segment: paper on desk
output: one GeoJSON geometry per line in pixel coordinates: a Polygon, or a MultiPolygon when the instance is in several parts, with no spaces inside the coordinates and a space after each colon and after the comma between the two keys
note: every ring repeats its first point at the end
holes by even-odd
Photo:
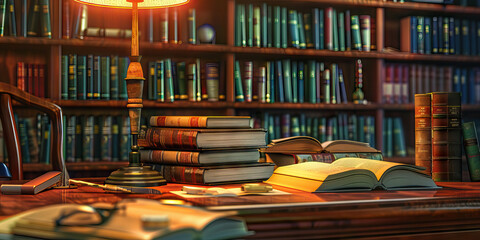
{"type": "Polygon", "coordinates": [[[208,188],[209,192],[211,192],[211,194],[187,194],[186,192],[182,191],[169,191],[174,194],[175,194],[184,198],[195,198],[216,197],[232,197],[250,195],[265,195],[263,196],[272,195],[287,195],[291,193],[289,193],[275,189],[269,192],[265,193],[247,193],[242,191],[241,188],[231,188],[227,189],[223,188],[216,187],[212,188],[208,188]]]}

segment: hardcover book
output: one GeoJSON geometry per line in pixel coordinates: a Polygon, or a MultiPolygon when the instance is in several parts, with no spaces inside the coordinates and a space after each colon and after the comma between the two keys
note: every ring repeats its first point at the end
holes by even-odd
{"type": "Polygon", "coordinates": [[[462,124],[463,136],[463,140],[465,152],[466,157],[471,181],[480,181],[480,151],[478,143],[478,138],[476,129],[475,122],[466,122],[462,124]]]}
{"type": "Polygon", "coordinates": [[[149,121],[150,126],[161,127],[174,127],[197,128],[252,128],[253,120],[248,116],[152,116],[149,121]]]}
{"type": "Polygon", "coordinates": [[[143,149],[139,150],[141,157],[141,161],[145,163],[175,165],[198,166],[241,163],[251,163],[258,162],[260,156],[258,149],[252,149],[232,150],[198,151],[181,151],[159,150],[151,150],[143,149]]]}
{"type": "Polygon", "coordinates": [[[379,188],[387,190],[406,190],[429,189],[437,189],[435,182],[427,175],[421,172],[423,168],[412,165],[359,158],[342,158],[330,164],[319,162],[308,162],[280,167],[275,170],[272,176],[265,183],[283,186],[309,192],[335,192],[358,191],[367,191],[379,188]]]}
{"type": "Polygon", "coordinates": [[[415,108],[415,165],[420,166],[425,168],[424,173],[431,175],[432,170],[432,160],[431,155],[432,151],[431,146],[431,98],[430,94],[415,94],[415,102],[414,100],[415,108]]]}

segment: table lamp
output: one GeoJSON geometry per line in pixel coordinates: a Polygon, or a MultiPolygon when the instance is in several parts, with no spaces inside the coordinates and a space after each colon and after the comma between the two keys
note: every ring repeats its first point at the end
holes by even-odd
{"type": "Polygon", "coordinates": [[[150,166],[144,166],[140,161],[140,156],[138,149],[137,139],[140,127],[140,122],[141,110],[143,106],[142,102],[143,86],[145,80],[140,62],[141,57],[139,53],[138,24],[138,9],[147,9],[162,8],[186,4],[190,0],[74,0],[81,3],[102,7],[132,9],[132,32],[131,55],[126,78],[128,99],[127,104],[130,120],[130,127],[132,138],[131,152],[129,154],[129,166],[121,168],[115,171],[106,179],[105,183],[110,184],[130,186],[155,186],[167,184],[165,180],[157,171],[152,170],[150,166]]]}

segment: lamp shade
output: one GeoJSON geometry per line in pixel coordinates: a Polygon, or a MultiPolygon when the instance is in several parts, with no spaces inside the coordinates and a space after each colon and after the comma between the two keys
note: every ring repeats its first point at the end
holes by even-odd
{"type": "Polygon", "coordinates": [[[74,0],[81,3],[92,5],[104,7],[121,8],[125,8],[129,9],[133,7],[131,2],[138,2],[138,9],[148,9],[159,8],[170,7],[185,4],[190,0],[74,0]]]}

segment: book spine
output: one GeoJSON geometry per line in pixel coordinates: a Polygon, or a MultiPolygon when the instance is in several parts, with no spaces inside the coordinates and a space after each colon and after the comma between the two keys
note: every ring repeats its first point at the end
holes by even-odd
{"type": "MultiPolygon", "coordinates": [[[[311,30],[313,46],[314,49],[320,49],[320,27],[319,25],[320,21],[319,10],[318,8],[314,8],[311,16],[312,20],[311,30]]],[[[309,47],[308,45],[308,41],[307,43],[307,47],[309,47]]],[[[307,19],[304,20],[307,21],[307,19]]],[[[307,16],[309,15],[304,15],[307,16]]],[[[308,38],[308,33],[307,36],[308,38]]]]}
{"type": "Polygon", "coordinates": [[[206,81],[207,89],[208,101],[218,101],[219,99],[219,68],[218,63],[206,63],[205,70],[206,68],[206,81]]]}
{"type": "Polygon", "coordinates": [[[251,61],[246,61],[244,64],[244,78],[243,82],[244,98],[246,102],[252,102],[252,97],[253,77],[253,62],[251,61]]]}
{"type": "MultiPolygon", "coordinates": [[[[17,88],[22,89],[20,90],[25,90],[26,72],[26,64],[23,62],[18,62],[17,65],[17,88]]],[[[65,95],[65,100],[67,97],[68,99],[68,76],[67,71],[63,72],[62,71],[62,100],[65,95]],[[63,83],[64,79],[65,75],[66,75],[67,80],[65,80],[67,83],[65,84],[66,88],[66,89],[63,88],[64,87],[63,83]],[[64,89],[66,93],[66,95],[63,91],[64,89]]],[[[68,64],[68,56],[63,55],[65,56],[62,56],[62,68],[65,60],[68,64]],[[66,57],[66,61],[65,59],[64,57],[66,57]]],[[[67,65],[67,70],[68,68],[68,66],[67,65]]]]}
{"type": "Polygon", "coordinates": [[[102,56],[101,59],[101,89],[101,99],[105,100],[109,100],[110,98],[110,57],[108,56],[102,56]]]}
{"type": "Polygon", "coordinates": [[[306,88],[308,85],[308,98],[310,103],[316,103],[316,64],[315,60],[309,60],[308,63],[308,81],[306,85],[306,88]]]}
{"type": "Polygon", "coordinates": [[[100,151],[101,161],[108,161],[108,162],[112,161],[112,133],[111,129],[112,123],[112,116],[106,115],[108,116],[102,116],[101,119],[101,134],[100,151]]]}
{"type": "Polygon", "coordinates": [[[424,30],[424,17],[422,16],[418,16],[417,18],[416,35],[418,47],[417,49],[419,54],[424,54],[425,47],[424,30]]]}
{"type": "Polygon", "coordinates": [[[333,51],[339,51],[339,33],[338,24],[337,11],[334,7],[332,14],[332,22],[333,46],[333,51]]]}
{"type": "Polygon", "coordinates": [[[168,102],[174,102],[174,94],[173,77],[172,70],[173,70],[172,66],[172,62],[170,58],[164,60],[165,74],[165,100],[168,102]]]}
{"type": "Polygon", "coordinates": [[[187,69],[187,83],[188,83],[187,87],[188,97],[189,101],[196,101],[196,96],[197,88],[196,90],[197,82],[196,84],[197,79],[196,72],[196,67],[194,63],[190,63],[192,64],[188,64],[187,69]]]}
{"type": "Polygon", "coordinates": [[[284,98],[285,102],[289,102],[289,103],[293,102],[292,89],[291,67],[290,61],[289,59],[284,59],[282,62],[283,75],[284,91],[284,98]]]}
{"type": "Polygon", "coordinates": [[[87,55],[86,61],[86,98],[90,100],[93,99],[93,89],[94,85],[93,78],[94,80],[93,71],[93,55],[87,55]]]}
{"type": "Polygon", "coordinates": [[[241,45],[240,46],[246,47],[247,45],[247,38],[246,34],[247,34],[246,18],[246,14],[245,5],[244,4],[240,4],[238,5],[239,11],[239,16],[240,34],[240,41],[241,45]]]}
{"type": "Polygon", "coordinates": [[[111,160],[117,162],[119,161],[120,157],[120,153],[119,149],[120,145],[120,128],[119,124],[118,117],[114,116],[111,116],[112,120],[111,131],[111,160]]]}
{"type": "Polygon", "coordinates": [[[295,48],[299,48],[299,39],[298,24],[298,20],[297,11],[295,10],[289,10],[288,17],[288,23],[290,36],[291,42],[290,40],[290,45],[295,48]]]}
{"type": "Polygon", "coordinates": [[[267,28],[261,31],[267,31],[267,47],[273,47],[273,8],[272,6],[268,6],[267,13],[267,28]]]}
{"type": "Polygon", "coordinates": [[[325,70],[322,74],[322,84],[321,91],[322,89],[321,98],[321,102],[324,103],[328,103],[332,102],[330,100],[330,71],[329,69],[325,69],[325,70]]]}
{"type": "Polygon", "coordinates": [[[464,55],[470,55],[470,50],[471,52],[470,45],[470,38],[469,34],[470,30],[469,29],[470,25],[469,20],[463,19],[462,22],[461,38],[462,38],[462,50],[460,53],[460,48],[458,48],[456,49],[458,54],[462,53],[464,55]]]}
{"type": "Polygon", "coordinates": [[[325,24],[324,11],[322,8],[319,12],[319,32],[319,38],[320,42],[319,45],[319,49],[325,49],[325,24]]]}
{"type": "MultiPolygon", "coordinates": [[[[304,28],[305,40],[306,48],[314,48],[315,44],[314,45],[313,31],[316,29],[312,29],[313,24],[312,19],[312,14],[310,13],[304,13],[303,16],[303,27],[302,25],[300,26],[304,28]]],[[[316,23],[316,24],[318,28],[318,20],[316,23]]],[[[317,16],[318,14],[318,8],[317,10],[317,16]]],[[[318,34],[318,29],[317,32],[318,34]]]]}
{"type": "Polygon", "coordinates": [[[344,51],[346,50],[345,33],[345,13],[343,12],[339,12],[338,15],[338,21],[337,19],[338,25],[338,29],[339,45],[339,49],[340,51],[344,51]]]}
{"type": "Polygon", "coordinates": [[[161,165],[160,170],[165,179],[169,182],[180,183],[203,184],[205,183],[204,176],[204,169],[193,167],[182,166],[166,165],[161,165]]]}
{"type": "Polygon", "coordinates": [[[27,31],[28,19],[27,21],[28,13],[28,7],[27,0],[21,0],[21,19],[20,36],[23,37],[27,37],[27,31]]]}
{"type": "Polygon", "coordinates": [[[298,65],[297,61],[292,61],[291,64],[291,79],[292,91],[291,89],[292,95],[292,102],[294,103],[298,103],[298,65]]]}
{"type": "Polygon", "coordinates": [[[304,62],[298,62],[298,75],[297,73],[298,82],[297,86],[298,92],[298,101],[299,103],[303,103],[305,100],[305,75],[304,66],[304,62]]]}
{"type": "Polygon", "coordinates": [[[368,15],[360,15],[359,19],[360,21],[360,28],[362,39],[362,50],[365,51],[370,51],[371,47],[371,17],[368,15]]]}
{"type": "Polygon", "coordinates": [[[431,176],[432,174],[432,156],[431,133],[431,94],[415,94],[415,102],[414,100],[415,108],[415,165],[425,167],[425,173],[431,176]]]}
{"type": "Polygon", "coordinates": [[[324,63],[322,62],[318,62],[316,63],[315,74],[315,86],[316,92],[315,94],[316,102],[319,103],[321,102],[321,90],[322,92],[321,86],[321,82],[322,80],[321,75],[324,70],[324,63]]]}
{"type": "Polygon", "coordinates": [[[77,58],[76,54],[71,54],[67,56],[69,60],[68,63],[68,98],[72,100],[76,100],[77,98],[77,58]]]}
{"type": "Polygon", "coordinates": [[[193,130],[180,130],[176,129],[156,128],[149,128],[146,130],[142,130],[139,135],[138,145],[142,147],[151,147],[165,149],[167,148],[172,149],[197,149],[197,131],[193,130]]]}
{"type": "Polygon", "coordinates": [[[302,49],[306,49],[306,36],[304,24],[304,14],[299,12],[297,14],[297,23],[299,39],[299,48],[302,49]]]}
{"type": "MultiPolygon", "coordinates": [[[[38,28],[40,23],[40,0],[35,0],[31,1],[30,6],[28,13],[28,17],[27,30],[27,36],[30,37],[35,37],[39,36],[38,32],[38,28]]],[[[4,3],[2,4],[4,8],[5,6],[5,0],[3,0],[4,3]]]]}
{"type": "Polygon", "coordinates": [[[120,116],[119,119],[121,128],[120,147],[120,161],[128,161],[129,157],[129,154],[131,146],[130,122],[130,121],[128,116],[120,116]]]}
{"type": "Polygon", "coordinates": [[[188,43],[192,44],[196,44],[196,10],[192,8],[191,7],[188,11],[189,16],[188,17],[188,26],[189,32],[188,39],[188,43]]]}
{"type": "Polygon", "coordinates": [[[266,3],[262,3],[261,10],[261,17],[260,21],[261,21],[259,30],[261,35],[261,46],[264,47],[269,47],[268,44],[268,31],[269,27],[268,18],[268,7],[269,7],[266,3]]]}
{"type": "Polygon", "coordinates": [[[87,76],[86,69],[87,60],[86,56],[78,56],[77,59],[77,99],[80,100],[85,100],[87,96],[86,91],[87,76]]]}
{"type": "Polygon", "coordinates": [[[159,15],[160,19],[159,18],[160,28],[160,42],[164,43],[168,43],[169,37],[169,30],[168,25],[169,27],[169,21],[168,17],[169,13],[168,8],[164,8],[159,11],[159,15]]]}
{"type": "MultiPolygon", "coordinates": [[[[62,55],[61,60],[61,99],[65,99],[64,100],[68,99],[69,92],[68,88],[69,82],[69,56],[67,55],[62,55]]],[[[18,87],[23,90],[22,87],[24,86],[25,82],[25,74],[23,74],[23,79],[22,84],[17,83],[17,87],[18,87]]],[[[23,68],[25,65],[23,62],[19,62],[19,64],[22,63],[23,68]]]]}
{"type": "Polygon", "coordinates": [[[353,48],[351,49],[360,50],[362,49],[361,35],[360,32],[360,24],[358,15],[352,15],[351,18],[351,27],[353,42],[353,48]]]}
{"type": "Polygon", "coordinates": [[[125,79],[127,76],[128,67],[129,63],[129,58],[127,57],[120,57],[119,60],[119,65],[118,69],[119,77],[119,99],[123,100],[128,98],[127,93],[126,81],[125,79]]]}
{"type": "Polygon", "coordinates": [[[246,20],[247,36],[246,34],[247,45],[248,47],[252,47],[253,45],[253,36],[254,32],[253,25],[253,17],[254,19],[253,12],[253,4],[247,4],[246,7],[246,20]]]}
{"type": "Polygon", "coordinates": [[[151,85],[151,89],[149,89],[150,99],[159,101],[160,102],[165,102],[165,61],[163,60],[159,60],[155,62],[150,62],[149,69],[150,74],[149,79],[149,84],[151,85]]]}
{"type": "Polygon", "coordinates": [[[431,54],[432,52],[432,37],[431,28],[432,26],[430,17],[425,17],[424,20],[424,37],[425,45],[424,43],[425,49],[425,54],[431,54]]]}
{"type": "Polygon", "coordinates": [[[434,17],[436,16],[432,17],[431,30],[431,40],[432,52],[433,54],[437,54],[439,52],[438,49],[439,29],[438,26],[438,17],[434,17]]]}
{"type": "Polygon", "coordinates": [[[44,37],[48,38],[52,38],[51,26],[50,15],[50,0],[40,0],[41,13],[41,17],[40,21],[41,25],[41,36],[44,37]]]}
{"type": "Polygon", "coordinates": [[[461,53],[459,52],[455,52],[457,51],[455,45],[455,18],[451,17],[450,17],[448,22],[448,26],[449,50],[448,54],[452,54],[461,53]]]}
{"type": "Polygon", "coordinates": [[[5,20],[4,27],[7,28],[8,28],[8,33],[4,34],[5,35],[16,37],[17,35],[16,17],[15,12],[15,1],[13,0],[8,0],[7,5],[6,3],[5,20]]]}
{"type": "Polygon", "coordinates": [[[202,85],[204,86],[206,84],[202,84],[202,76],[203,78],[204,74],[201,74],[201,62],[199,58],[197,58],[195,62],[197,63],[195,64],[196,70],[196,80],[197,78],[196,85],[197,83],[196,90],[196,101],[201,101],[202,99],[202,85]]]}
{"type": "Polygon", "coordinates": [[[101,69],[100,64],[101,66],[101,57],[99,56],[94,56],[93,65],[93,99],[100,99],[101,84],[102,82],[101,69]]]}
{"type": "Polygon", "coordinates": [[[286,7],[282,7],[281,10],[281,19],[280,17],[281,25],[281,47],[283,48],[287,48],[288,46],[288,32],[287,15],[287,9],[286,7]]]}
{"type": "Polygon", "coordinates": [[[66,132],[67,139],[66,140],[66,161],[69,162],[75,162],[75,155],[76,145],[75,140],[76,134],[75,136],[76,124],[76,117],[77,116],[73,115],[68,117],[66,132]]]}
{"type": "Polygon", "coordinates": [[[276,93],[278,102],[285,102],[284,82],[283,77],[283,73],[282,62],[281,60],[277,60],[276,63],[276,69],[275,67],[276,73],[277,89],[276,93]]]}
{"type": "Polygon", "coordinates": [[[261,11],[259,6],[255,6],[253,9],[253,46],[256,47],[261,47],[261,11]]]}
{"type": "Polygon", "coordinates": [[[199,159],[200,153],[198,152],[175,151],[155,150],[140,150],[141,161],[146,163],[163,164],[191,165],[200,165],[199,159]]]}
{"type": "Polygon", "coordinates": [[[406,147],[404,131],[402,120],[402,119],[398,117],[394,117],[396,118],[393,118],[393,152],[394,156],[401,157],[406,157],[407,153],[406,151],[406,147]]]}
{"type": "Polygon", "coordinates": [[[266,88],[267,90],[266,81],[266,67],[263,66],[258,68],[257,80],[258,88],[258,101],[262,103],[266,103],[267,102],[266,95],[266,88]]]}
{"type": "Polygon", "coordinates": [[[463,138],[463,143],[469,171],[471,181],[480,181],[480,151],[478,143],[478,138],[476,129],[475,122],[466,122],[462,124],[463,138]]]}
{"type": "Polygon", "coordinates": [[[324,23],[325,33],[325,48],[329,50],[333,50],[333,20],[332,22],[333,14],[333,8],[331,7],[329,7],[325,9],[325,19],[324,23]]]}
{"type": "Polygon", "coordinates": [[[111,58],[110,71],[110,99],[113,100],[118,100],[119,98],[119,76],[118,72],[119,64],[119,57],[115,55],[114,55],[109,58],[111,58]]]}
{"type": "Polygon", "coordinates": [[[94,127],[95,121],[94,116],[85,116],[83,128],[83,143],[82,158],[84,162],[93,162],[94,160],[94,143],[94,131],[94,127]]]}
{"type": "Polygon", "coordinates": [[[352,50],[352,43],[351,24],[351,17],[350,10],[346,10],[345,13],[345,23],[344,21],[345,27],[345,47],[346,51],[348,51],[352,50]]]}
{"type": "Polygon", "coordinates": [[[442,34],[443,39],[442,40],[442,46],[443,54],[449,54],[450,50],[449,49],[450,45],[449,40],[449,18],[447,17],[443,17],[442,34]]]}
{"type": "Polygon", "coordinates": [[[273,9],[273,47],[280,48],[281,46],[281,7],[279,6],[274,6],[273,9]]]}
{"type": "Polygon", "coordinates": [[[462,151],[461,120],[461,100],[460,93],[456,92],[444,93],[437,92],[432,93],[431,102],[431,115],[432,137],[432,177],[434,181],[461,181],[461,167],[462,151]]]}
{"type": "Polygon", "coordinates": [[[344,103],[348,103],[347,95],[346,90],[344,78],[343,73],[343,71],[340,67],[338,70],[338,79],[340,92],[341,98],[341,102],[344,103]]]}
{"type": "Polygon", "coordinates": [[[83,132],[82,131],[84,123],[84,119],[83,116],[77,116],[74,128],[75,140],[75,149],[74,154],[75,152],[74,159],[75,157],[75,162],[80,162],[82,161],[83,153],[83,135],[82,137],[83,132]]]}

